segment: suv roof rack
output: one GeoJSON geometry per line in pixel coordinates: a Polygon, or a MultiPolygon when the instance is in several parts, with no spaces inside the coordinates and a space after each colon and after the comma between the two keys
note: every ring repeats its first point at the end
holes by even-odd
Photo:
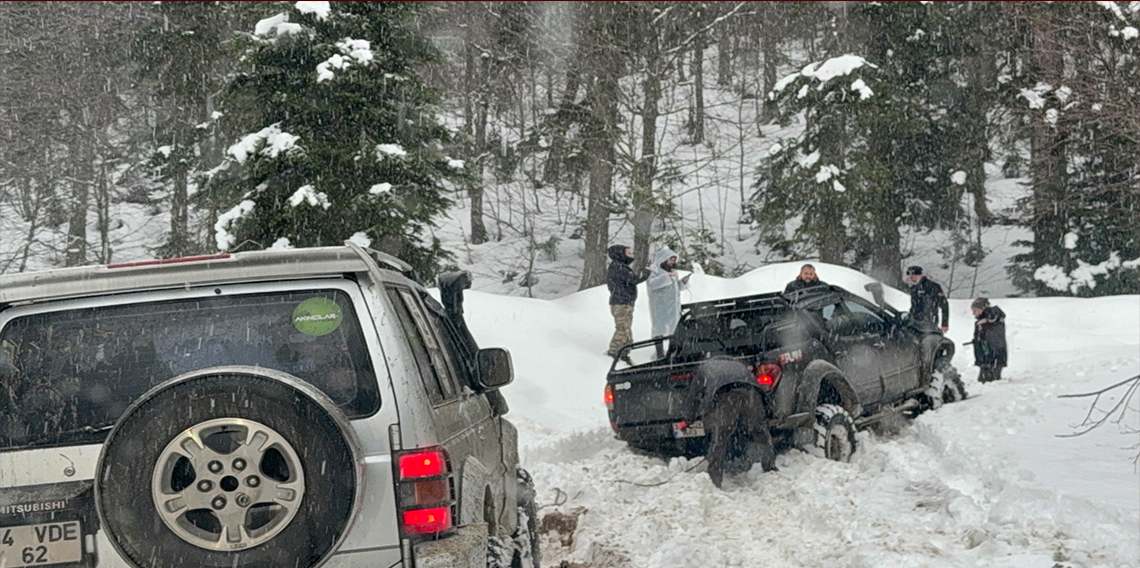
{"type": "Polygon", "coordinates": [[[367,271],[371,265],[401,274],[418,283],[414,269],[396,257],[347,242],[345,246],[303,248],[280,251],[255,251],[173,259],[63,268],[41,271],[0,275],[0,306],[32,301],[56,300],[98,294],[110,294],[152,289],[163,289],[228,282],[248,282],[281,279],[311,278],[367,271]]]}

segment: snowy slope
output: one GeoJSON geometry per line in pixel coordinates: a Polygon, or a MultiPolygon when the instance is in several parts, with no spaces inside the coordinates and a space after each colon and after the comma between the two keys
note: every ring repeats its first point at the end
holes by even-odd
{"type": "MultiPolygon", "coordinates": [[[[1140,566],[1140,481],[1133,462],[1138,435],[1121,433],[1124,427],[1138,428],[1138,410],[1129,411],[1124,426],[1110,425],[1078,438],[1060,438],[1083,419],[1089,401],[1056,396],[1095,390],[1140,373],[1140,297],[995,300],[1007,312],[1011,356],[1004,383],[978,385],[971,357],[963,347],[953,362],[965,375],[972,399],[924,415],[887,438],[861,433],[861,448],[850,465],[830,462],[793,450],[777,458],[778,472],[763,474],[757,470],[726,482],[724,492],[713,487],[700,460],[675,459],[668,462],[632,453],[612,436],[601,397],[609,361],[602,355],[613,329],[604,289],[596,288],[555,300],[515,298],[473,292],[465,304],[473,332],[483,345],[509,347],[515,360],[516,382],[504,390],[512,409],[509,417],[519,426],[523,460],[538,484],[540,513],[585,507],[573,545],[564,548],[551,536],[544,541],[545,566],[568,560],[590,566],[680,567],[695,566],[996,566],[1003,567],[1140,566]]],[[[797,273],[798,264],[769,265],[732,280],[696,274],[684,302],[778,290],[797,273]]],[[[972,334],[967,300],[952,300],[950,337],[959,344],[972,334]]],[[[841,267],[817,264],[822,279],[858,291],[869,278],[841,267]]],[[[648,310],[641,301],[635,315],[634,338],[648,337],[648,310]]],[[[908,304],[905,293],[888,289],[887,302],[903,309],[908,304]]]]}

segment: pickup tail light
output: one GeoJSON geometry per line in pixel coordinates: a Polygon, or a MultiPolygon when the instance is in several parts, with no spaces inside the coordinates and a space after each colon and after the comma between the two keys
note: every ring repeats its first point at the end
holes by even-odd
{"type": "Polygon", "coordinates": [[[780,365],[775,363],[765,363],[755,367],[755,377],[758,384],[767,390],[775,389],[779,382],[782,373],[782,369],[780,365]]]}
{"type": "Polygon", "coordinates": [[[605,386],[604,397],[604,402],[608,410],[612,411],[614,408],[614,392],[613,387],[610,383],[605,386]]]}
{"type": "Polygon", "coordinates": [[[453,474],[446,451],[439,447],[415,449],[396,453],[394,460],[395,493],[400,522],[400,531],[405,536],[438,535],[454,528],[454,509],[456,505],[453,474]]]}

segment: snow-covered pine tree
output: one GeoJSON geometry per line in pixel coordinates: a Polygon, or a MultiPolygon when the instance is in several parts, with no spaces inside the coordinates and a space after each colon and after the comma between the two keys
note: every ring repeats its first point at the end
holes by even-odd
{"type": "Polygon", "coordinates": [[[231,193],[235,207],[219,216],[216,226],[217,247],[222,250],[248,248],[249,240],[259,247],[337,245],[348,239],[398,256],[428,277],[451,256],[429,232],[435,220],[449,205],[444,183],[463,178],[463,162],[444,155],[442,148],[450,133],[438,120],[437,94],[425,86],[415,67],[434,58],[435,50],[409,22],[419,5],[408,3],[347,3],[299,2],[290,10],[258,22],[227,100],[226,116],[250,118],[252,131],[227,150],[232,167],[214,178],[221,188],[231,193]]]}
{"type": "MultiPolygon", "coordinates": [[[[147,163],[150,176],[160,182],[165,193],[159,197],[170,207],[170,229],[152,252],[160,258],[183,256],[199,252],[206,246],[196,234],[191,222],[191,196],[196,188],[192,180],[196,175],[218,165],[222,160],[223,142],[217,131],[216,110],[218,94],[225,85],[233,68],[231,54],[236,32],[255,22],[259,7],[249,3],[227,3],[161,2],[139,7],[142,14],[141,23],[135,31],[131,54],[138,66],[136,75],[152,96],[153,128],[147,149],[152,154],[147,163]]],[[[208,210],[210,205],[199,203],[199,209],[208,210]]]]}
{"type": "Polygon", "coordinates": [[[1010,271],[1017,286],[1036,295],[1096,296],[1140,293],[1140,231],[1136,223],[1140,200],[1140,35],[1140,3],[1104,2],[1098,3],[1059,3],[1043,5],[1017,13],[1032,32],[1032,42],[1026,50],[1031,69],[1028,83],[1020,86],[1009,105],[1017,110],[1033,143],[1029,174],[1034,194],[1021,201],[1034,233],[1034,241],[1017,243],[1032,249],[1014,257],[1010,271]]]}

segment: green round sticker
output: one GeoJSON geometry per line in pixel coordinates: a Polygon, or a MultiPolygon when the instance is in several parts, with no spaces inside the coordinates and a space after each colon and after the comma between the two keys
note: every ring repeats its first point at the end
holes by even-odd
{"type": "Polygon", "coordinates": [[[302,333],[313,336],[323,336],[336,330],[342,322],[343,316],[341,308],[335,301],[325,298],[316,297],[305,300],[298,305],[293,312],[292,321],[295,328],[302,333]]]}

